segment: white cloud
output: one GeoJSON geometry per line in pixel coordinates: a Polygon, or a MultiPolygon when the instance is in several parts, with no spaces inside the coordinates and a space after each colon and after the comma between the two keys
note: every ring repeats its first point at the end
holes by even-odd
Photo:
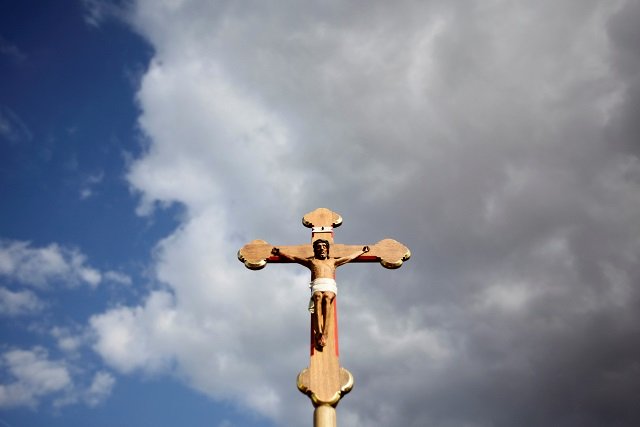
{"type": "Polygon", "coordinates": [[[81,0],[84,7],[84,17],[85,23],[92,27],[98,28],[107,20],[114,17],[123,19],[125,16],[124,6],[118,4],[110,1],[102,0],[81,0]]]}
{"type": "Polygon", "coordinates": [[[269,290],[269,305],[264,304],[264,287],[261,279],[242,269],[235,257],[235,251],[223,250],[220,245],[226,245],[217,233],[224,220],[213,212],[206,212],[160,246],[157,256],[163,260],[158,275],[163,282],[176,283],[173,294],[163,291],[154,291],[140,306],[115,308],[92,318],[90,323],[96,335],[95,349],[111,367],[125,373],[140,370],[151,373],[176,369],[177,373],[197,389],[222,398],[230,394],[241,400],[241,404],[273,416],[282,411],[282,394],[272,385],[293,374],[289,369],[299,361],[300,369],[304,367],[305,344],[297,345],[287,339],[293,326],[303,340],[306,335],[306,287],[304,278],[278,275],[271,278],[282,285],[269,290]],[[263,362],[270,365],[269,371],[262,371],[251,358],[238,357],[239,354],[255,353],[255,348],[267,347],[277,342],[284,353],[262,353],[263,362]],[[268,325],[269,333],[255,325],[268,325]],[[296,306],[295,299],[303,302],[296,306]]]}
{"type": "Polygon", "coordinates": [[[90,175],[83,180],[80,192],[80,198],[84,200],[94,195],[94,188],[103,181],[104,177],[104,172],[100,171],[100,172],[90,175]]]}
{"type": "Polygon", "coordinates": [[[60,327],[56,326],[51,329],[51,335],[56,339],[57,343],[59,349],[67,353],[74,353],[82,346],[84,341],[84,337],[80,334],[74,334],[67,328],[60,327]]]}
{"type": "Polygon", "coordinates": [[[70,249],[62,247],[55,243],[42,247],[32,247],[31,242],[5,239],[0,239],[0,275],[27,285],[43,288],[59,282],[68,286],[74,286],[82,283],[94,288],[102,281],[102,273],[86,264],[87,257],[76,249],[70,249]]]}
{"type": "Polygon", "coordinates": [[[84,398],[89,406],[95,406],[103,402],[111,393],[116,381],[114,377],[109,372],[101,371],[95,374],[91,384],[85,393],[84,398]]]}
{"type": "Polygon", "coordinates": [[[72,384],[69,370],[63,362],[49,360],[47,352],[41,348],[35,348],[31,350],[11,350],[2,354],[2,365],[13,378],[13,382],[6,384],[0,384],[0,407],[27,406],[35,406],[40,397],[60,392],[72,384]]]}
{"type": "Polygon", "coordinates": [[[141,120],[150,131],[155,143],[144,162],[135,162],[128,177],[135,189],[145,188],[139,213],[148,213],[154,200],[186,202],[193,210],[207,206],[225,195],[230,186],[237,187],[241,192],[254,190],[245,186],[251,185],[252,176],[234,176],[241,168],[246,156],[259,159],[252,174],[261,175],[261,190],[276,194],[274,189],[284,178],[280,168],[287,146],[287,138],[277,116],[269,113],[253,100],[231,86],[224,75],[218,72],[215,62],[207,61],[202,63],[196,60],[184,63],[184,68],[176,74],[161,63],[152,63],[143,81],[143,88],[139,95],[142,103],[151,107],[154,111],[146,111],[141,120]],[[187,136],[181,134],[179,123],[191,123],[192,127],[187,136]],[[166,96],[173,98],[175,104],[167,105],[156,101],[166,96]],[[209,135],[218,135],[219,141],[210,141],[209,135]],[[179,147],[175,145],[176,137],[182,140],[179,147]],[[185,109],[175,107],[183,104],[185,109]]]}
{"type": "Polygon", "coordinates": [[[175,327],[175,313],[172,308],[172,298],[169,294],[162,292],[156,292],[150,296],[145,307],[128,308],[124,307],[113,309],[104,314],[92,317],[90,321],[92,327],[99,336],[95,346],[96,351],[101,354],[107,363],[122,372],[130,372],[135,369],[143,369],[152,372],[167,367],[173,354],[175,327]]]}
{"type": "Polygon", "coordinates": [[[104,273],[103,277],[106,281],[122,285],[131,285],[132,281],[131,277],[123,273],[111,270],[104,273]]]}
{"type": "Polygon", "coordinates": [[[0,408],[8,408],[24,406],[35,408],[44,401],[50,401],[53,407],[60,407],[83,402],[89,406],[96,406],[105,400],[111,393],[116,381],[113,375],[105,371],[98,371],[93,373],[91,378],[86,386],[82,385],[85,376],[92,374],[81,366],[72,366],[65,360],[52,360],[49,356],[48,351],[41,347],[35,347],[29,350],[15,349],[5,351],[0,357],[0,366],[4,383],[0,384],[0,408]]]}
{"type": "Polygon", "coordinates": [[[0,315],[11,316],[38,313],[44,306],[44,302],[32,292],[28,290],[18,291],[13,291],[4,287],[0,287],[0,315]]]}

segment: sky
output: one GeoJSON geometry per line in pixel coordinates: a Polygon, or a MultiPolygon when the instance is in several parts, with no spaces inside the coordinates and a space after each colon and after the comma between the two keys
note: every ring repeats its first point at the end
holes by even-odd
{"type": "Polygon", "coordinates": [[[334,240],[349,244],[370,244],[391,237],[410,247],[412,258],[396,271],[373,264],[346,265],[338,270],[341,364],[355,376],[355,388],[338,405],[338,424],[358,427],[640,426],[640,50],[640,0],[327,1],[295,2],[180,0],[14,0],[0,5],[0,426],[140,426],[291,427],[312,425],[312,405],[295,387],[296,374],[308,365],[308,270],[296,265],[270,265],[256,273],[237,261],[236,250],[255,238],[280,246],[309,242],[310,232],[300,223],[303,214],[325,206],[344,218],[334,240]]]}

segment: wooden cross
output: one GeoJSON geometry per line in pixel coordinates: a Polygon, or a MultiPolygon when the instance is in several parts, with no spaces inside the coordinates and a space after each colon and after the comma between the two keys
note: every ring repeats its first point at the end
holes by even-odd
{"type": "Polygon", "coordinates": [[[348,262],[377,262],[390,269],[399,268],[411,255],[407,247],[392,239],[385,239],[371,246],[334,244],[334,228],[343,224],[340,215],[325,208],[319,208],[305,215],[302,220],[304,226],[312,229],[311,244],[275,247],[263,240],[255,240],[242,247],[238,253],[238,258],[249,269],[258,270],[270,263],[284,263],[297,262],[309,268],[312,274],[312,282],[320,291],[313,293],[310,306],[314,309],[311,320],[310,366],[298,374],[297,383],[299,390],[309,396],[315,408],[314,417],[314,427],[335,426],[335,407],[343,395],[349,392],[353,385],[353,375],[339,365],[337,299],[329,281],[329,288],[322,288],[324,279],[335,279],[335,268],[348,262]],[[328,253],[323,256],[323,240],[328,248],[328,253]]]}

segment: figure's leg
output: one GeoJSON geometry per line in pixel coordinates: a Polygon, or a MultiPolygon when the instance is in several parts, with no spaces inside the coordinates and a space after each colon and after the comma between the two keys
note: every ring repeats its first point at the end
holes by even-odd
{"type": "Polygon", "coordinates": [[[321,319],[322,313],[322,292],[316,292],[313,294],[314,308],[314,312],[312,315],[312,321],[314,332],[313,334],[316,347],[320,347],[320,342],[322,335],[321,319]]]}
{"type": "Polygon", "coordinates": [[[320,343],[321,346],[326,346],[327,341],[329,332],[332,325],[333,313],[333,309],[332,304],[336,295],[332,292],[326,291],[328,292],[323,292],[323,309],[324,307],[323,316],[323,322],[322,335],[320,343]]]}

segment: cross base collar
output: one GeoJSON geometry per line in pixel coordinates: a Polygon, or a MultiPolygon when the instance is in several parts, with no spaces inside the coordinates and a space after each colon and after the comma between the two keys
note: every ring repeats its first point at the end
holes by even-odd
{"type": "Polygon", "coordinates": [[[341,385],[339,390],[335,392],[332,396],[324,397],[325,398],[318,397],[314,391],[310,389],[310,375],[309,368],[304,369],[298,374],[297,381],[297,386],[299,390],[310,398],[315,408],[324,405],[329,405],[333,407],[336,407],[341,398],[352,390],[354,383],[354,379],[352,374],[346,369],[340,366],[340,381],[341,385]]]}

